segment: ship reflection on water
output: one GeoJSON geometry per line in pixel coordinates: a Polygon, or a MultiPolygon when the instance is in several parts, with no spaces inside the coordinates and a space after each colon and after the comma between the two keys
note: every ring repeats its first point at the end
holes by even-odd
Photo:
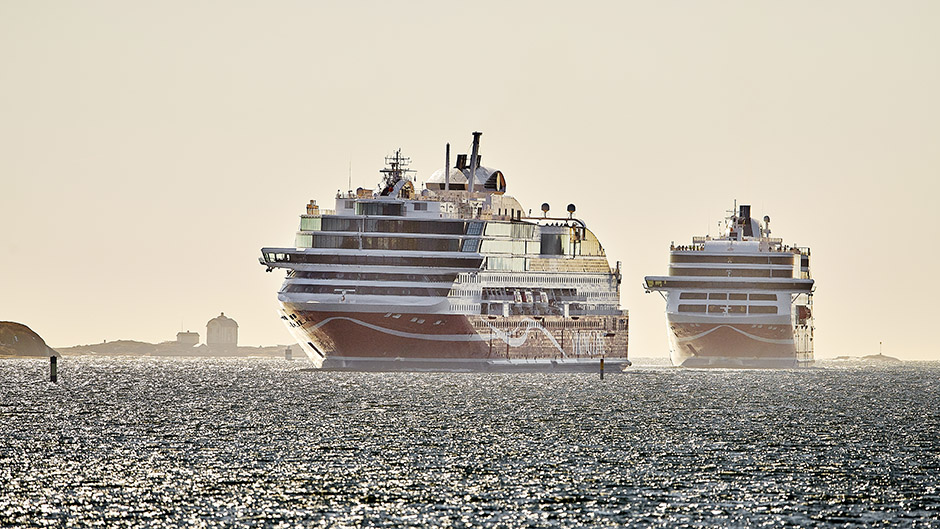
{"type": "Polygon", "coordinates": [[[937,519],[940,496],[935,479],[940,469],[937,451],[940,364],[863,368],[769,371],[642,369],[603,381],[589,374],[500,374],[308,372],[299,363],[268,359],[152,359],[68,357],[61,362],[59,385],[45,383],[45,360],[0,361],[0,526],[87,525],[181,527],[201,525],[250,526],[452,526],[551,527],[647,525],[679,526],[833,525],[911,525],[937,519]]]}

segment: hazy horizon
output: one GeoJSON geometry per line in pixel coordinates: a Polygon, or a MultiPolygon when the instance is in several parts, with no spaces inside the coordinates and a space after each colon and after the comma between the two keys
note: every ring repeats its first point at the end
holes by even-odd
{"type": "Polygon", "coordinates": [[[879,353],[910,360],[939,360],[940,353],[919,331],[932,324],[940,288],[930,275],[938,255],[935,199],[940,188],[940,4],[934,2],[605,2],[540,4],[396,2],[319,3],[301,2],[0,2],[0,319],[27,324],[54,347],[127,339],[155,342],[174,339],[179,330],[197,331],[204,343],[206,322],[222,312],[238,321],[240,346],[293,343],[275,312],[283,273],[265,273],[257,259],[263,246],[291,246],[308,199],[330,209],[337,189],[376,186],[385,156],[399,147],[412,161],[420,184],[443,164],[445,143],[464,153],[474,130],[482,131],[482,162],[505,172],[509,193],[535,212],[543,201],[560,213],[570,201],[603,244],[611,264],[623,261],[622,306],[630,311],[630,357],[664,357],[668,355],[662,298],[642,292],[642,276],[667,273],[668,247],[711,232],[735,200],[772,219],[773,235],[812,249],[816,358],[879,353]]]}

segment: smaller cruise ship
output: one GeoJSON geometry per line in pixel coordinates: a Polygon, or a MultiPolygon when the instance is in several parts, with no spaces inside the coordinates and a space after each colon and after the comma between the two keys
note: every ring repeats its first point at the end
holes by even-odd
{"type": "Polygon", "coordinates": [[[770,216],[763,217],[763,223],[752,217],[750,205],[740,205],[726,219],[722,237],[694,237],[690,245],[671,245],[668,276],[646,276],[644,285],[647,292],[659,292],[666,300],[666,318],[671,360],[675,366],[692,367],[790,368],[810,366],[813,362],[813,321],[812,298],[815,287],[810,272],[810,248],[784,244],[783,239],[770,237],[770,216]]]}

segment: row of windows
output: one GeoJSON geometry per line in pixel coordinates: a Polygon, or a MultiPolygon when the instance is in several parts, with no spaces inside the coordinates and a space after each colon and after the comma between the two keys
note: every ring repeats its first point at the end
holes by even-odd
{"type": "Polygon", "coordinates": [[[741,264],[767,264],[792,265],[794,261],[793,254],[782,254],[763,256],[712,255],[699,255],[673,254],[670,258],[670,263],[718,263],[741,264]]]}
{"type": "Polygon", "coordinates": [[[708,314],[777,314],[777,307],[772,305],[754,305],[750,306],[744,305],[704,305],[680,304],[678,307],[678,312],[695,313],[706,313],[706,309],[708,314]]]}
{"type": "Polygon", "coordinates": [[[323,285],[307,285],[294,284],[286,286],[285,291],[291,293],[326,294],[349,295],[355,294],[360,295],[381,295],[404,296],[431,296],[446,297],[451,289],[447,288],[396,287],[366,286],[345,286],[323,285]]]}
{"type": "Polygon", "coordinates": [[[515,239],[528,239],[534,237],[535,225],[522,222],[503,223],[495,222],[488,222],[485,228],[485,235],[490,236],[496,236],[511,237],[515,239]]]}
{"type": "MultiPolygon", "coordinates": [[[[608,326],[604,320],[593,319],[579,320],[568,318],[535,318],[540,320],[540,325],[547,329],[590,329],[602,331],[612,331],[619,330],[626,331],[628,327],[627,319],[621,319],[612,326],[608,326]]],[[[516,329],[519,325],[518,319],[500,319],[502,318],[483,321],[475,321],[473,324],[475,328],[485,330],[491,327],[501,329],[516,329]]],[[[613,333],[604,337],[613,337],[613,333]]]]}
{"type": "Polygon", "coordinates": [[[699,300],[711,299],[724,300],[739,300],[766,301],[777,301],[777,294],[771,294],[753,293],[749,294],[745,293],[715,293],[693,292],[684,292],[680,294],[680,299],[699,300]]]}
{"type": "Polygon", "coordinates": [[[482,241],[482,245],[481,252],[489,254],[494,253],[525,255],[527,252],[527,241],[522,240],[504,239],[498,239],[494,240],[486,240],[482,241]]]}
{"type": "Polygon", "coordinates": [[[479,269],[482,263],[482,258],[460,257],[406,257],[375,255],[344,255],[322,254],[288,253],[276,253],[270,252],[265,254],[266,261],[270,263],[281,262],[308,264],[328,264],[374,266],[424,267],[443,268],[458,268],[479,269]]]}
{"type": "MultiPolygon", "coordinates": [[[[461,239],[415,238],[385,237],[361,237],[361,249],[372,250],[428,251],[440,251],[455,252],[460,251],[461,239]]],[[[356,236],[347,236],[318,234],[297,234],[296,248],[326,248],[349,249],[360,249],[360,238],[356,236]]]]}
{"type": "Polygon", "coordinates": [[[513,271],[520,272],[525,271],[526,267],[525,258],[517,257],[498,257],[492,256],[487,258],[487,270],[513,271]]]}
{"type": "Polygon", "coordinates": [[[525,290],[509,288],[486,287],[482,289],[482,299],[488,300],[512,301],[526,303],[547,303],[557,301],[561,301],[578,300],[583,301],[586,297],[583,295],[578,295],[577,289],[569,288],[530,290],[525,290]]]}
{"type": "Polygon", "coordinates": [[[380,237],[362,237],[362,249],[379,250],[425,251],[438,251],[455,252],[460,251],[461,245],[461,239],[447,239],[380,237]]]}
{"type": "Polygon", "coordinates": [[[594,275],[590,276],[579,274],[555,274],[551,275],[533,274],[497,274],[493,275],[487,274],[481,274],[481,278],[487,282],[491,283],[540,285],[545,284],[610,284],[610,276],[602,277],[594,275]]]}
{"type": "MultiPolygon", "coordinates": [[[[487,254],[509,254],[518,256],[539,254],[546,255],[562,255],[566,253],[562,246],[562,237],[549,234],[544,236],[541,242],[515,239],[489,239],[481,241],[477,239],[465,239],[461,244],[461,239],[391,237],[361,236],[361,249],[480,252],[487,254]]],[[[352,235],[335,235],[324,233],[310,233],[305,231],[296,235],[295,248],[323,248],[360,249],[360,237],[352,235]]],[[[498,261],[500,269],[517,270],[525,270],[517,262],[498,261]]],[[[589,255],[603,255],[602,253],[583,251],[583,247],[575,246],[568,249],[574,254],[589,255]]],[[[356,230],[328,230],[324,227],[323,232],[332,231],[344,232],[356,230]]],[[[695,274],[698,275],[724,275],[723,271],[717,271],[723,273],[695,274]]],[[[408,233],[391,230],[387,233],[408,233]]],[[[355,224],[355,218],[348,221],[355,224]]],[[[586,245],[589,240],[581,242],[586,245]]]]}
{"type": "Polygon", "coordinates": [[[713,277],[717,276],[730,277],[773,277],[788,278],[793,276],[792,269],[783,270],[759,269],[729,269],[707,268],[684,268],[670,267],[669,272],[671,276],[702,276],[713,277]]]}
{"type": "Polygon", "coordinates": [[[466,230],[466,223],[462,221],[440,220],[415,220],[338,217],[306,217],[301,217],[301,231],[310,231],[363,232],[386,233],[411,233],[457,235],[464,234],[466,230]]]}
{"type": "Polygon", "coordinates": [[[363,219],[363,232],[393,233],[448,234],[446,235],[464,234],[466,230],[466,223],[462,221],[428,220],[430,221],[386,219],[363,219]]]}
{"type": "Polygon", "coordinates": [[[651,280],[646,281],[649,288],[703,289],[727,289],[732,288],[746,290],[775,290],[798,291],[810,291],[814,283],[808,282],[737,282],[730,283],[702,281],[670,280],[651,280]]]}
{"type": "Polygon", "coordinates": [[[463,304],[451,303],[450,308],[451,312],[463,314],[480,314],[480,304],[463,304]]]}
{"type": "Polygon", "coordinates": [[[348,272],[318,271],[316,272],[304,271],[294,271],[291,275],[291,277],[303,279],[347,279],[357,281],[402,281],[436,283],[434,282],[453,283],[456,279],[457,273],[443,274],[416,274],[382,273],[348,272]]]}

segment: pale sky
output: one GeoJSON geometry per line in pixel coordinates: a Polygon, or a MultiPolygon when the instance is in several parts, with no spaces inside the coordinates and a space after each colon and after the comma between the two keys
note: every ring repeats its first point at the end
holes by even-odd
{"type": "Polygon", "coordinates": [[[505,172],[509,193],[536,212],[543,201],[560,213],[570,201],[604,245],[611,263],[623,261],[622,305],[630,311],[630,356],[667,357],[663,300],[641,289],[643,275],[666,273],[670,240],[680,244],[712,231],[734,200],[752,204],[755,216],[771,215],[774,235],[813,249],[817,358],[877,353],[880,340],[885,353],[906,359],[940,359],[940,351],[925,332],[937,324],[938,201],[940,164],[940,1],[461,2],[23,1],[0,0],[0,317],[29,325],[55,347],[122,339],[171,341],[182,327],[205,334],[205,323],[222,311],[238,321],[241,345],[292,343],[274,310],[282,273],[267,274],[257,261],[262,246],[290,246],[307,200],[331,207],[336,189],[346,188],[351,164],[353,187],[374,187],[385,155],[401,147],[422,181],[443,164],[445,142],[463,153],[474,130],[481,130],[483,163],[505,172]]]}

